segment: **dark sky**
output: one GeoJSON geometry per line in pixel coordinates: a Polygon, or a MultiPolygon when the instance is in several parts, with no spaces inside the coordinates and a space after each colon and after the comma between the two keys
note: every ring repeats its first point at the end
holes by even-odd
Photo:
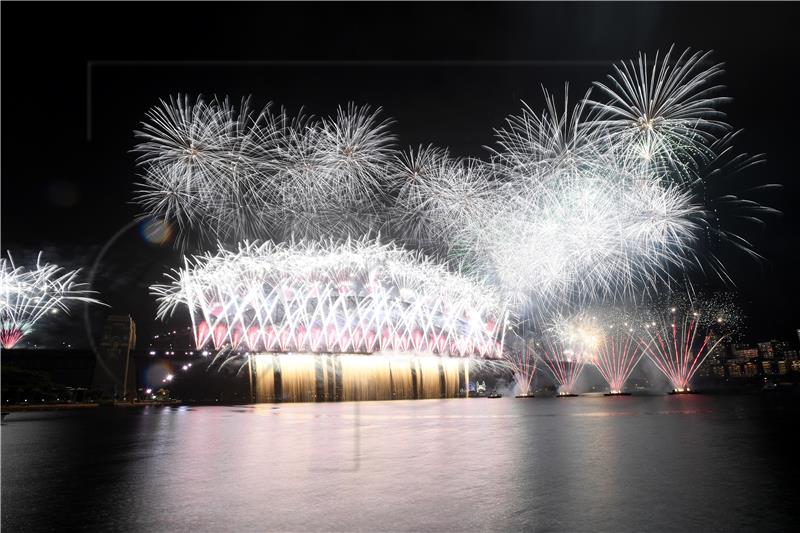
{"type": "MultiPolygon", "coordinates": [[[[508,114],[519,111],[521,98],[537,109],[541,104],[540,84],[559,91],[568,80],[576,96],[610,71],[611,62],[669,46],[715,49],[715,59],[727,63],[726,85],[735,102],[727,108],[731,124],[744,129],[741,150],[766,153],[769,161],[749,180],[730,183],[737,192],[754,182],[783,184],[783,190],[754,198],[782,211],[784,216],[769,218],[765,230],[746,233],[765,260],[759,263],[731,251],[722,251],[749,316],[751,340],[770,337],[791,338],[800,324],[798,266],[798,184],[796,164],[800,139],[796,125],[796,63],[800,53],[797,4],[570,3],[560,4],[284,4],[228,3],[42,4],[2,3],[2,246],[20,257],[42,248],[49,259],[77,266],[91,266],[100,248],[133,220],[137,209],[130,204],[135,176],[132,132],[156,99],[179,93],[252,96],[256,104],[272,102],[326,116],[348,101],[379,105],[395,120],[401,145],[435,144],[450,147],[455,154],[485,156],[492,132],[508,114]]],[[[97,286],[116,312],[132,314],[145,334],[158,330],[147,286],[177,262],[173,250],[148,246],[133,227],[112,242],[99,266],[97,286]]]]}

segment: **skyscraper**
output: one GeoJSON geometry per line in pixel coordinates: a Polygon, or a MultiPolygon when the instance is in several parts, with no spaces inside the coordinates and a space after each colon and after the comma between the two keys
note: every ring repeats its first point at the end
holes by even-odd
{"type": "Polygon", "coordinates": [[[95,367],[92,389],[101,392],[103,396],[117,400],[134,399],[136,394],[137,378],[133,355],[136,342],[136,328],[134,320],[129,315],[110,315],[106,321],[102,339],[99,346],[97,363],[95,367]]]}

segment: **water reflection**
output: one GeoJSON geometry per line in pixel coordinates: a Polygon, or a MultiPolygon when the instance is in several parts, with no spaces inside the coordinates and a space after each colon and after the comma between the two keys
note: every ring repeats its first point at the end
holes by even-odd
{"type": "Polygon", "coordinates": [[[126,531],[316,530],[556,530],[583,531],[691,529],[704,522],[724,531],[752,527],[785,528],[794,512],[775,491],[784,490],[799,473],[796,466],[777,468],[768,460],[766,438],[797,444],[789,429],[764,431],[763,420],[797,413],[797,404],[765,404],[762,398],[662,397],[501,400],[470,399],[265,405],[241,407],[154,408],[66,413],[16,414],[3,426],[2,528],[9,531],[82,528],[126,531]],[[760,506],[753,506],[751,494],[759,494],[760,506]]]}

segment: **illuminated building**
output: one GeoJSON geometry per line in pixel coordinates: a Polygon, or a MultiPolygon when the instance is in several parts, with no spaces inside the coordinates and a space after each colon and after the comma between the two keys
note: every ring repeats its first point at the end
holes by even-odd
{"type": "Polygon", "coordinates": [[[767,359],[773,359],[775,354],[773,343],[775,341],[764,341],[758,343],[758,351],[760,356],[767,359]]]}
{"type": "Polygon", "coordinates": [[[759,352],[758,348],[753,347],[746,345],[739,344],[734,346],[733,353],[734,358],[751,359],[759,357],[759,352]]]}

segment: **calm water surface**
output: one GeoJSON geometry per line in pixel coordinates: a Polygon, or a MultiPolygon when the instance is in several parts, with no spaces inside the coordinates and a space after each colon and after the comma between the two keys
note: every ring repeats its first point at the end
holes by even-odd
{"type": "Polygon", "coordinates": [[[758,396],[721,397],[683,396],[447,400],[177,408],[106,409],[53,413],[12,413],[2,426],[2,531],[59,531],[79,529],[115,531],[374,531],[378,530],[473,531],[685,531],[790,530],[797,524],[800,475],[800,438],[793,432],[800,410],[797,398],[758,396]]]}

